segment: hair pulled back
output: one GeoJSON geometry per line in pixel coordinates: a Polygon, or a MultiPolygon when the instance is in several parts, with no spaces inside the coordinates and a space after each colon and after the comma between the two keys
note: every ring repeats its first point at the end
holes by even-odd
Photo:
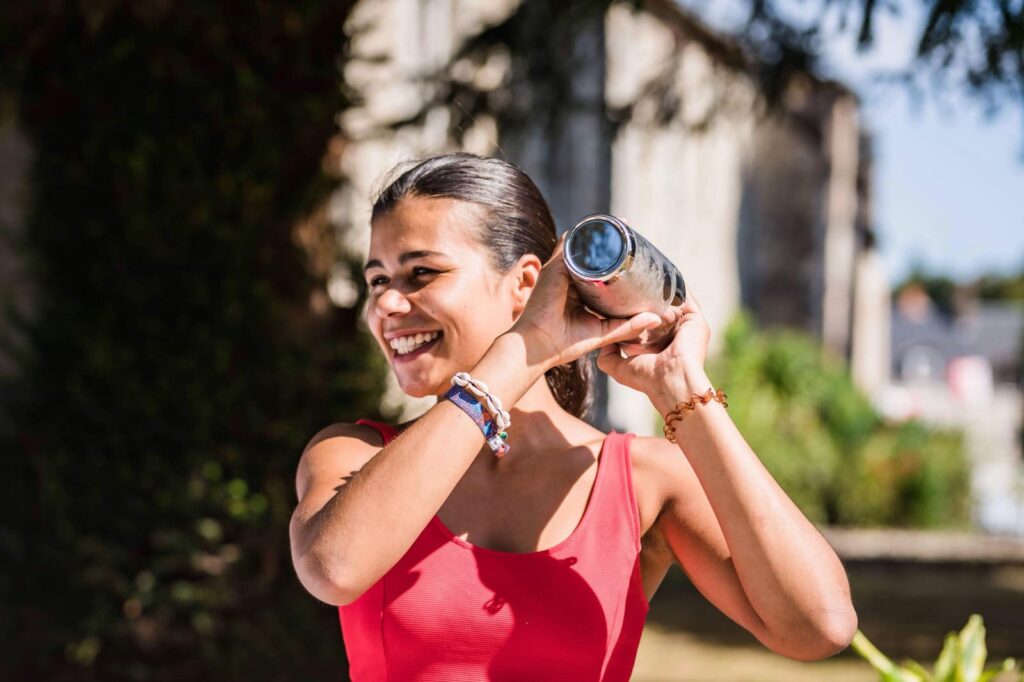
{"type": "MultiPolygon", "coordinates": [[[[457,151],[397,165],[389,175],[397,178],[387,183],[373,201],[372,219],[390,211],[405,197],[448,198],[473,203],[481,216],[471,236],[489,255],[492,264],[499,273],[506,274],[526,253],[534,254],[544,263],[549,259],[557,242],[557,232],[549,206],[532,180],[519,167],[502,160],[457,151]]],[[[586,355],[570,363],[552,368],[545,373],[546,380],[558,404],[569,413],[582,418],[592,403],[592,368],[586,355]]]]}

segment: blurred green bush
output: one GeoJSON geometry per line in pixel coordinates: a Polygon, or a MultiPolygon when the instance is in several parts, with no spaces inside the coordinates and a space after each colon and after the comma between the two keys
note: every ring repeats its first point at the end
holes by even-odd
{"type": "Polygon", "coordinates": [[[5,3],[0,10],[0,87],[34,153],[24,237],[18,245],[31,272],[36,307],[18,326],[26,343],[16,346],[20,376],[0,387],[4,491],[0,505],[0,680],[282,680],[343,678],[345,667],[337,613],[302,590],[291,565],[287,525],[295,503],[294,470],[304,443],[325,424],[375,415],[387,368],[374,343],[357,325],[358,309],[337,309],[326,299],[324,259],[333,264],[334,235],[322,219],[324,201],[337,181],[322,170],[329,141],[336,132],[335,116],[346,106],[338,69],[347,42],[342,28],[352,2],[230,3],[170,2],[5,3]],[[322,243],[299,244],[318,229],[322,243]]]}
{"type": "Polygon", "coordinates": [[[747,315],[739,315],[726,330],[723,351],[708,367],[714,383],[728,392],[730,415],[763,463],[803,512],[814,522],[838,525],[927,527],[963,527],[969,525],[971,504],[968,467],[960,433],[926,427],[919,422],[886,423],[853,384],[843,363],[826,355],[810,337],[792,330],[758,331],[747,315]]]}

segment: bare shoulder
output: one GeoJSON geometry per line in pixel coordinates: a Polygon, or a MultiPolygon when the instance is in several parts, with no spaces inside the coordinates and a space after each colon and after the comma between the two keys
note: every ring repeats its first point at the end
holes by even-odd
{"type": "Polygon", "coordinates": [[[342,486],[383,447],[383,441],[378,431],[370,426],[346,423],[336,423],[323,428],[314,435],[305,447],[298,463],[296,474],[296,491],[300,503],[310,492],[321,496],[326,493],[325,486],[329,486],[329,490],[336,492],[338,487],[342,486]]]}
{"type": "Polygon", "coordinates": [[[662,506],[669,502],[670,497],[677,497],[682,493],[694,491],[693,486],[701,486],[689,461],[676,445],[661,437],[636,436],[630,446],[630,453],[633,464],[632,469],[633,474],[642,480],[635,483],[638,487],[642,484],[662,506]]]}
{"type": "Polygon", "coordinates": [[[635,436],[630,443],[631,472],[633,477],[634,487],[639,502],[647,504],[654,510],[656,516],[666,504],[673,480],[678,477],[680,466],[688,466],[677,446],[661,438],[645,436],[635,436]]]}
{"type": "Polygon", "coordinates": [[[317,445],[322,442],[336,438],[353,439],[378,448],[383,447],[383,442],[379,432],[374,428],[363,424],[343,423],[334,423],[323,428],[311,437],[302,454],[304,454],[317,445]]]}
{"type": "Polygon", "coordinates": [[[637,436],[630,443],[631,472],[640,512],[644,546],[648,549],[668,551],[668,545],[660,526],[659,521],[672,502],[677,504],[679,499],[703,494],[703,490],[690,464],[677,445],[659,437],[637,436]]]}

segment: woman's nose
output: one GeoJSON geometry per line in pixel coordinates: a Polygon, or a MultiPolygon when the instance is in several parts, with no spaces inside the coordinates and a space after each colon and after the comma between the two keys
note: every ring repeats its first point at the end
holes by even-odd
{"type": "Polygon", "coordinates": [[[411,308],[410,302],[405,294],[394,288],[389,288],[378,297],[377,304],[379,313],[383,316],[407,313],[411,308]]]}

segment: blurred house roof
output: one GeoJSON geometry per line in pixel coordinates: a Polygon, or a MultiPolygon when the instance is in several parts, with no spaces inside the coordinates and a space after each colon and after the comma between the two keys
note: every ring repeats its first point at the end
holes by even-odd
{"type": "Polygon", "coordinates": [[[905,370],[904,363],[909,353],[919,350],[930,352],[941,362],[940,371],[952,359],[963,356],[981,356],[989,361],[997,378],[1008,382],[1019,376],[1022,345],[1024,341],[1024,305],[1013,302],[978,302],[956,315],[947,315],[930,306],[920,307],[915,303],[914,307],[894,305],[892,317],[892,348],[893,376],[903,377],[905,370]]]}
{"type": "Polygon", "coordinates": [[[981,305],[975,310],[960,315],[954,324],[955,332],[963,345],[986,357],[996,366],[1015,365],[1019,363],[1022,339],[1024,339],[1024,306],[1007,302],[994,302],[981,305]]]}

